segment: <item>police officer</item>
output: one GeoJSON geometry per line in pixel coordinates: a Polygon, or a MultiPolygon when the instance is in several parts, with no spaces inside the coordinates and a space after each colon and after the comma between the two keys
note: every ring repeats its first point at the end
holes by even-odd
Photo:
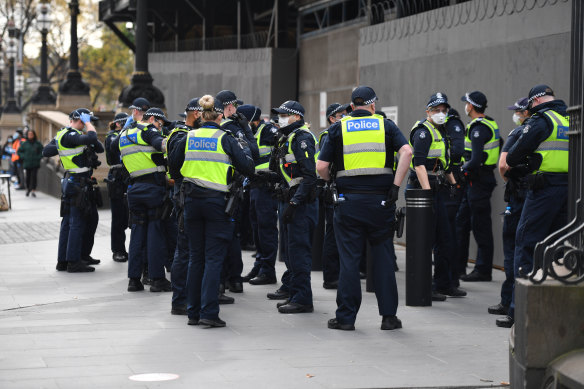
{"type": "MultiPolygon", "coordinates": [[[[533,256],[535,245],[546,238],[549,234],[566,225],[567,220],[569,142],[568,134],[569,126],[569,119],[566,112],[567,107],[563,100],[555,99],[554,93],[549,86],[541,84],[532,88],[528,95],[531,117],[526,121],[520,137],[507,154],[507,164],[513,170],[526,162],[532,172],[527,178],[529,187],[517,230],[515,245],[514,261],[515,277],[525,278],[533,269],[533,256]]],[[[507,317],[497,320],[496,325],[502,327],[511,327],[514,322],[514,301],[512,301],[507,317]]]]}
{"type": "Polygon", "coordinates": [[[90,120],[98,120],[88,109],[80,108],[70,113],[69,117],[70,123],[69,127],[62,128],[51,142],[44,147],[42,156],[51,157],[58,154],[66,173],[62,181],[62,197],[61,212],[62,220],[60,228],[57,270],[73,273],[80,272],[92,272],[96,269],[88,265],[99,263],[99,260],[94,260],[89,256],[93,243],[93,235],[97,227],[98,219],[93,192],[93,183],[91,178],[93,171],[99,164],[96,153],[103,153],[104,149],[102,144],[98,141],[96,131],[90,120]],[[83,133],[84,127],[87,132],[83,133]]]}
{"type": "Polygon", "coordinates": [[[365,255],[364,249],[367,239],[371,245],[376,295],[382,320],[381,329],[391,330],[403,327],[396,315],[398,300],[395,273],[395,258],[392,239],[395,207],[401,184],[407,172],[412,153],[411,148],[395,124],[374,114],[377,97],[373,89],[366,86],[359,86],[351,94],[351,104],[353,112],[330,127],[328,136],[321,150],[317,167],[318,172],[323,179],[328,180],[330,163],[334,163],[337,169],[336,180],[338,199],[334,213],[334,229],[340,257],[340,268],[336,316],[327,323],[330,329],[354,330],[354,325],[361,301],[361,285],[359,275],[359,263],[365,255]],[[395,151],[399,153],[399,162],[394,177],[393,172],[395,151]]]}
{"type": "MultiPolygon", "coordinates": [[[[471,228],[478,246],[475,267],[471,273],[461,276],[461,280],[469,282],[474,281],[492,281],[492,267],[494,248],[492,229],[490,197],[496,185],[494,170],[499,159],[500,141],[499,130],[495,121],[484,113],[487,106],[487,98],[481,91],[475,91],[466,94],[460,99],[465,102],[465,112],[473,120],[467,125],[465,137],[465,162],[462,168],[465,173],[470,179],[470,183],[466,189],[466,195],[463,199],[460,212],[470,212],[471,228]]],[[[465,236],[466,241],[459,241],[460,252],[462,256],[461,260],[465,268],[468,257],[468,231],[461,231],[463,225],[457,225],[457,237],[465,236]]]]}
{"type": "Polygon", "coordinates": [[[413,157],[408,187],[433,191],[435,232],[433,249],[434,253],[434,276],[432,301],[444,301],[446,296],[457,297],[466,296],[466,292],[457,287],[456,280],[452,280],[451,268],[455,266],[453,262],[453,252],[451,243],[454,238],[451,227],[446,205],[447,199],[455,196],[456,182],[451,172],[450,163],[449,146],[445,128],[445,124],[449,106],[447,96],[440,92],[431,96],[426,108],[426,118],[415,123],[410,134],[410,143],[413,148],[413,157]]]}
{"type": "Polygon", "coordinates": [[[233,238],[234,222],[226,213],[226,195],[229,191],[234,171],[238,170],[245,175],[253,175],[254,165],[251,153],[245,141],[236,139],[232,134],[223,130],[220,125],[222,117],[223,104],[208,94],[198,101],[202,109],[202,128],[189,131],[188,136],[177,141],[175,147],[177,152],[170,155],[169,163],[172,168],[181,166],[185,199],[184,209],[185,231],[188,236],[191,261],[188,280],[190,293],[192,289],[194,299],[189,301],[188,314],[190,325],[203,325],[213,327],[225,327],[225,322],[219,318],[218,292],[222,267],[230,242],[233,238]]]}
{"type": "Polygon", "coordinates": [[[144,286],[140,280],[143,262],[147,260],[149,277],[152,281],[150,288],[151,292],[171,291],[171,283],[165,278],[164,269],[164,263],[166,256],[166,245],[162,228],[162,208],[166,192],[166,179],[163,153],[165,149],[165,141],[160,132],[163,125],[169,122],[160,108],[151,108],[144,113],[142,121],[135,122],[133,127],[123,130],[119,137],[113,141],[113,147],[118,146],[122,157],[122,161],[130,176],[130,184],[127,191],[127,195],[131,221],[131,235],[130,239],[128,276],[129,280],[128,291],[132,292],[144,290],[144,286]]]}
{"type": "Polygon", "coordinates": [[[144,113],[151,107],[150,103],[147,99],[142,97],[137,97],[139,98],[134,99],[132,103],[129,107],[131,111],[131,116],[127,118],[126,122],[123,128],[126,129],[135,126],[135,123],[142,121],[144,113]]]}
{"type": "Polygon", "coordinates": [[[523,124],[530,116],[528,108],[528,98],[524,98],[517,101],[511,106],[507,107],[514,112],[512,117],[513,123],[518,126],[511,131],[503,147],[499,160],[499,172],[505,183],[505,192],[504,196],[507,204],[504,214],[502,237],[503,237],[504,267],[506,278],[501,287],[501,296],[500,303],[488,308],[489,314],[507,315],[512,298],[513,289],[515,280],[514,275],[514,256],[516,232],[521,215],[525,198],[527,186],[525,166],[511,169],[507,164],[506,160],[509,149],[515,144],[521,135],[524,127],[523,124]]]}
{"type": "Polygon", "coordinates": [[[126,250],[125,243],[126,239],[125,230],[128,226],[129,211],[128,210],[127,200],[125,197],[129,179],[129,175],[126,169],[121,162],[121,157],[118,147],[111,148],[113,139],[119,136],[121,130],[129,115],[125,113],[117,113],[110,125],[110,130],[106,136],[105,143],[106,160],[110,168],[108,173],[107,184],[112,218],[111,223],[111,248],[113,255],[113,260],[117,262],[126,262],[128,258],[128,254],[126,250]]]}
{"type": "Polygon", "coordinates": [[[289,100],[283,103],[277,108],[273,108],[272,112],[277,113],[279,118],[279,130],[283,136],[278,146],[277,158],[279,166],[270,166],[271,170],[275,167],[286,185],[284,201],[280,202],[279,214],[282,222],[286,265],[289,272],[287,277],[282,276],[283,287],[287,289],[289,294],[288,299],[277,305],[279,312],[293,314],[298,313],[313,312],[313,302],[310,278],[312,259],[312,239],[317,216],[318,207],[316,189],[316,180],[315,157],[317,146],[317,140],[311,132],[304,120],[305,111],[302,105],[296,101],[289,100]]]}
{"type": "Polygon", "coordinates": [[[277,141],[278,128],[261,120],[261,109],[252,105],[243,105],[237,108],[237,112],[241,113],[248,119],[254,133],[260,156],[255,163],[256,174],[251,178],[250,187],[250,219],[257,251],[256,258],[253,268],[244,278],[252,285],[277,284],[275,265],[278,249],[278,201],[273,197],[272,182],[269,172],[269,163],[272,151],[277,141]]]}
{"type": "MultiPolygon", "coordinates": [[[[259,150],[248,121],[243,114],[237,112],[237,107],[243,104],[231,90],[222,90],[217,94],[215,98],[223,107],[224,119],[221,123],[222,128],[230,132],[239,138],[245,140],[249,147],[255,162],[259,157],[259,150]]],[[[238,233],[242,230],[251,230],[251,226],[241,226],[243,219],[240,214],[237,217],[237,225],[234,234],[234,238],[231,242],[226,261],[224,263],[224,269],[222,279],[231,292],[239,293],[243,292],[242,278],[243,264],[241,254],[241,248],[238,233]]],[[[221,303],[226,304],[233,302],[232,298],[221,295],[221,303]]],[[[237,182],[243,182],[243,177],[238,177],[237,182]]],[[[248,216],[244,219],[249,220],[248,216]]],[[[226,289],[222,286],[221,290],[226,289]]]]}
{"type": "MultiPolygon", "coordinates": [[[[172,294],[171,314],[178,315],[187,315],[188,305],[193,306],[190,302],[193,298],[193,291],[187,290],[187,280],[189,272],[191,268],[189,265],[189,256],[188,237],[184,230],[184,195],[180,190],[182,186],[183,177],[180,171],[180,166],[174,166],[169,164],[168,169],[169,176],[174,182],[174,191],[173,195],[174,211],[175,216],[178,222],[178,229],[176,250],[172,263],[171,280],[173,295],[172,294]]],[[[174,129],[170,133],[167,138],[167,148],[168,160],[172,159],[175,153],[184,154],[184,145],[177,147],[177,144],[188,136],[188,132],[199,128],[201,124],[201,116],[202,108],[198,102],[200,98],[198,97],[190,100],[185,109],[185,119],[184,123],[175,123],[174,129]]]]}
{"type": "MultiPolygon", "coordinates": [[[[333,218],[334,210],[330,186],[326,185],[323,196],[325,216],[325,233],[322,251],[323,281],[323,287],[326,289],[337,289],[338,285],[339,269],[339,254],[334,233],[333,218]]],[[[347,115],[347,110],[350,104],[333,103],[327,107],[326,114],[329,127],[340,120],[347,115]]],[[[328,135],[328,127],[319,136],[319,145],[323,145],[328,135]]],[[[330,170],[335,170],[332,166],[330,170]]]]}

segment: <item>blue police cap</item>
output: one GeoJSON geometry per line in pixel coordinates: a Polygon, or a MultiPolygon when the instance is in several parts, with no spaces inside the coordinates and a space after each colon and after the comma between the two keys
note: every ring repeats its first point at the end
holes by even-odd
{"type": "Polygon", "coordinates": [[[135,99],[129,107],[129,109],[136,109],[142,111],[147,111],[151,106],[150,102],[145,98],[141,97],[135,99]]]}
{"type": "Polygon", "coordinates": [[[479,108],[483,108],[483,109],[487,107],[487,99],[485,95],[481,92],[479,91],[472,91],[474,92],[467,93],[463,96],[461,97],[461,101],[469,103],[475,107],[479,108]]]}
{"type": "Polygon", "coordinates": [[[242,100],[237,99],[236,95],[232,91],[228,90],[222,90],[215,96],[215,100],[219,100],[222,104],[224,106],[230,105],[231,104],[240,105],[244,104],[242,100]]]}
{"type": "Polygon", "coordinates": [[[427,108],[435,107],[439,105],[443,104],[450,108],[450,105],[449,105],[447,96],[444,94],[439,92],[434,94],[430,97],[430,98],[427,104],[427,108]]]}
{"type": "Polygon", "coordinates": [[[159,108],[149,108],[144,114],[144,119],[148,119],[150,117],[155,117],[161,120],[166,124],[172,123],[166,118],[166,117],[163,111],[159,108]]]}
{"type": "MultiPolygon", "coordinates": [[[[85,113],[90,115],[91,116],[91,120],[98,120],[98,117],[94,116],[92,112],[88,109],[84,108],[78,108],[70,113],[69,115],[69,119],[72,120],[76,120],[80,119],[82,113],[85,113]]],[[[22,130],[19,132],[22,133],[22,130]]]]}
{"type": "Polygon", "coordinates": [[[291,100],[288,100],[280,105],[280,107],[276,108],[272,108],[271,112],[273,113],[280,114],[296,114],[302,117],[304,117],[304,115],[305,111],[303,107],[299,102],[291,100]]]}
{"type": "Polygon", "coordinates": [[[530,102],[535,98],[545,96],[545,95],[554,96],[554,93],[552,89],[548,86],[544,84],[534,86],[529,92],[528,97],[529,102],[530,102]]]}
{"type": "Polygon", "coordinates": [[[246,104],[237,107],[236,112],[240,113],[244,115],[248,121],[255,121],[260,119],[261,111],[259,108],[252,105],[246,104]]]}
{"type": "Polygon", "coordinates": [[[527,97],[517,100],[513,105],[507,107],[508,110],[518,111],[522,111],[527,109],[529,104],[529,101],[527,97]]]}
{"type": "Polygon", "coordinates": [[[339,112],[345,111],[349,108],[350,104],[331,103],[327,108],[326,111],[326,115],[327,117],[332,116],[339,112]]]}
{"type": "Polygon", "coordinates": [[[201,111],[203,110],[201,106],[199,104],[200,97],[196,97],[196,98],[191,99],[188,103],[185,109],[185,111],[201,111]]]}
{"type": "Polygon", "coordinates": [[[129,115],[126,113],[122,112],[115,115],[114,120],[111,122],[125,122],[127,119],[129,115]]]}
{"type": "Polygon", "coordinates": [[[373,89],[367,86],[359,86],[353,90],[351,97],[351,101],[354,105],[359,106],[365,106],[373,103],[378,100],[378,99],[373,89]]]}

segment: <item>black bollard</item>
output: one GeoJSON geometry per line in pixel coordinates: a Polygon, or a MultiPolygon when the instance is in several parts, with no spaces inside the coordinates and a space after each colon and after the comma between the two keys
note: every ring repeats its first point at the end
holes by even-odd
{"type": "Polygon", "coordinates": [[[406,224],[406,306],[432,306],[432,249],[434,238],[434,229],[433,194],[431,190],[413,189],[406,190],[406,213],[407,217],[406,224]]]}
{"type": "Polygon", "coordinates": [[[324,241],[325,231],[325,208],[324,201],[318,201],[318,218],[313,235],[312,248],[312,271],[323,271],[322,257],[322,253],[324,241]]]}

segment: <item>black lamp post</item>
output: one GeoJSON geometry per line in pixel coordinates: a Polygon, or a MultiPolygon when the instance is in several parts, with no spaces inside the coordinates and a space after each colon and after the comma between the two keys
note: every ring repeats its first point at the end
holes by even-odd
{"type": "Polygon", "coordinates": [[[71,0],[69,4],[71,15],[71,38],[70,61],[69,68],[66,79],[59,85],[59,93],[66,95],[89,95],[89,85],[82,80],[82,76],[78,69],[79,65],[77,30],[77,17],[79,13],[79,5],[78,0],[71,0]]]}
{"type": "Polygon", "coordinates": [[[148,17],[148,1],[142,0],[138,0],[136,4],[135,41],[136,41],[135,68],[131,81],[131,85],[125,87],[122,91],[118,99],[125,107],[129,107],[134,99],[138,97],[146,97],[153,106],[164,107],[164,96],[160,90],[153,85],[153,79],[148,70],[148,33],[147,29],[148,17]]]}
{"type": "Polygon", "coordinates": [[[3,87],[3,78],[2,78],[4,67],[5,67],[4,54],[2,50],[2,43],[0,39],[0,117],[2,113],[4,108],[2,104],[2,98],[4,90],[3,87]]]}
{"type": "Polygon", "coordinates": [[[17,103],[15,96],[15,62],[18,50],[17,47],[16,30],[13,19],[8,20],[8,26],[9,38],[7,43],[6,54],[9,64],[9,84],[7,101],[3,110],[3,114],[9,113],[20,114],[21,112],[20,108],[17,103]]]}
{"type": "Polygon", "coordinates": [[[48,31],[52,22],[50,14],[50,5],[47,3],[40,3],[37,8],[37,26],[41,33],[42,38],[41,57],[41,75],[40,85],[32,99],[33,104],[46,105],[54,105],[56,102],[56,97],[54,92],[50,86],[48,78],[48,61],[47,38],[48,31]]]}

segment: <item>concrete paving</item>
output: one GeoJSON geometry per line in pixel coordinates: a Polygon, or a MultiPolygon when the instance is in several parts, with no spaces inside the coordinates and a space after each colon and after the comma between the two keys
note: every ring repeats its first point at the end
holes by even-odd
{"type": "MultiPolygon", "coordinates": [[[[494,270],[494,282],[464,284],[468,297],[448,300],[425,308],[405,306],[405,250],[397,247],[399,270],[397,274],[400,302],[398,314],[405,328],[394,331],[381,331],[375,296],[365,292],[354,333],[326,329],[327,320],[334,316],[336,292],[322,289],[322,274],[314,271],[312,279],[315,313],[283,316],[277,312],[274,301],[266,300],[266,293],[275,289],[275,285],[263,286],[244,285],[244,294],[233,294],[236,304],[221,307],[220,317],[227,322],[227,328],[209,329],[186,325],[187,317],[170,315],[170,293],[127,293],[126,265],[112,261],[109,240],[109,210],[100,211],[100,222],[92,257],[103,259],[94,274],[71,274],[55,271],[59,222],[59,201],[41,193],[35,198],[25,198],[23,191],[13,191],[13,210],[0,214],[0,388],[198,388],[389,388],[414,387],[497,387],[508,381],[508,330],[494,326],[496,317],[487,313],[487,307],[498,302],[503,273],[494,270]],[[175,379],[167,381],[133,381],[130,376],[153,373],[175,374],[175,379]]],[[[253,262],[249,252],[244,252],[245,272],[253,262]]],[[[282,274],[284,265],[277,263],[277,273],[282,274]]]]}

